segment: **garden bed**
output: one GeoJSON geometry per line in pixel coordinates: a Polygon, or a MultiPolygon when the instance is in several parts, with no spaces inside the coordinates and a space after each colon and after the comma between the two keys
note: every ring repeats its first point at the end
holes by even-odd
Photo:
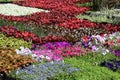
{"type": "MultiPolygon", "coordinates": [[[[0,16],[0,74],[0,80],[89,80],[87,79],[94,80],[120,80],[120,73],[119,69],[120,65],[120,23],[115,24],[113,19],[114,15],[110,16],[105,14],[101,14],[93,12],[90,14],[86,11],[90,11],[92,3],[90,0],[65,0],[67,1],[59,0],[29,0],[25,0],[23,1],[15,1],[8,5],[3,5],[3,8],[11,9],[11,11],[1,11],[0,16]],[[10,7],[15,6],[17,7],[10,7]]],[[[113,12],[119,13],[119,9],[113,12]]],[[[118,23],[118,19],[115,15],[115,19],[118,23]]]]}

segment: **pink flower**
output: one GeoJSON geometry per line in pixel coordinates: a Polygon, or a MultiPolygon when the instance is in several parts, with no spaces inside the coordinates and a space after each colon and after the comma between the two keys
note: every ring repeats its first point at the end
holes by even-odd
{"type": "Polygon", "coordinates": [[[118,37],[117,42],[120,43],[120,38],[119,39],[118,37]]]}
{"type": "Polygon", "coordinates": [[[54,60],[56,61],[60,61],[63,60],[62,56],[54,56],[54,60]]]}

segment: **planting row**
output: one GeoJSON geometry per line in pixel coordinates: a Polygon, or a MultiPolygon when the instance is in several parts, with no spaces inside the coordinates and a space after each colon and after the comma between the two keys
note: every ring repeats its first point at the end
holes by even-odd
{"type": "Polygon", "coordinates": [[[62,27],[70,29],[77,29],[82,27],[83,28],[87,28],[85,27],[90,28],[102,28],[107,30],[108,31],[114,31],[119,30],[120,27],[118,25],[114,25],[107,23],[109,24],[103,24],[101,23],[97,24],[97,23],[86,20],[79,19],[72,17],[71,17],[66,14],[59,13],[56,11],[51,12],[45,13],[46,12],[36,13],[31,15],[18,17],[10,16],[8,16],[0,15],[3,20],[18,21],[24,22],[28,22],[30,24],[44,25],[42,24],[46,25],[47,24],[52,25],[50,24],[55,25],[62,27]]]}
{"type": "Polygon", "coordinates": [[[50,35],[43,37],[39,37],[34,34],[30,32],[24,31],[20,31],[15,28],[16,27],[10,26],[5,26],[0,28],[0,32],[1,32],[7,35],[8,36],[14,36],[16,38],[21,38],[25,40],[25,41],[29,41],[33,43],[40,44],[42,44],[48,42],[61,41],[65,41],[67,40],[63,37],[57,36],[50,36],[50,35]]]}
{"type": "Polygon", "coordinates": [[[25,6],[27,6],[34,7],[46,9],[54,11],[62,12],[66,14],[73,15],[79,14],[80,13],[84,13],[89,10],[91,9],[87,7],[79,7],[74,4],[73,1],[69,0],[63,1],[65,0],[52,0],[48,1],[44,0],[39,0],[35,1],[37,0],[27,1],[28,0],[24,1],[18,2],[20,1],[16,2],[13,3],[20,5],[25,6]]]}

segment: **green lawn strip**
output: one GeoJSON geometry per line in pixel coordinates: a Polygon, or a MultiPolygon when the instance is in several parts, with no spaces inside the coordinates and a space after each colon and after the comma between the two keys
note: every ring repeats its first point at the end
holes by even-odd
{"type": "MultiPolygon", "coordinates": [[[[74,67],[80,68],[82,70],[78,73],[79,72],[75,73],[74,74],[74,79],[69,79],[72,80],[119,80],[120,78],[120,76],[118,72],[114,72],[104,67],[100,67],[99,64],[101,61],[109,59],[120,59],[118,58],[113,55],[109,54],[105,55],[105,56],[99,53],[96,53],[93,57],[92,54],[89,54],[82,57],[83,56],[78,57],[74,58],[76,57],[71,58],[67,58],[65,59],[65,63],[69,63],[70,64],[74,67]],[[95,61],[96,63],[99,65],[95,65],[95,61]]],[[[68,80],[66,79],[65,79],[63,80],[68,80]]],[[[60,80],[60,78],[58,79],[59,80],[60,80]]],[[[60,77],[62,78],[64,77],[60,77]]]]}

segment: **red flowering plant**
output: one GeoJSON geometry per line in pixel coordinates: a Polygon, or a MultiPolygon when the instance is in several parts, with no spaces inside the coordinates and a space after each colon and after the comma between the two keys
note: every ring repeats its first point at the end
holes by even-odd
{"type": "Polygon", "coordinates": [[[0,15],[0,17],[4,20],[14,21],[21,22],[25,22],[26,24],[26,22],[30,24],[32,23],[33,24],[41,25],[46,24],[50,24],[48,25],[53,24],[57,24],[65,21],[66,20],[73,18],[75,16],[71,16],[67,14],[58,12],[59,11],[52,11],[47,13],[45,12],[40,12],[25,16],[8,16],[0,15]]]}
{"type": "Polygon", "coordinates": [[[118,37],[117,42],[120,43],[120,38],[119,39],[118,37]]]}
{"type": "Polygon", "coordinates": [[[7,16],[2,16],[2,19],[7,19],[13,21],[18,20],[16,21],[21,21],[25,22],[27,21],[29,23],[33,23],[39,25],[47,24],[48,26],[48,24],[51,25],[51,24],[59,26],[70,29],[73,30],[71,29],[86,28],[90,28],[97,29],[99,28],[105,30],[109,32],[113,32],[120,31],[120,26],[118,25],[114,25],[107,23],[109,24],[98,23],[97,25],[97,23],[86,20],[85,20],[74,18],[74,16],[70,17],[72,16],[63,13],[63,14],[60,13],[56,11],[51,11],[53,12],[45,13],[46,12],[36,13],[31,15],[19,17],[13,17],[9,16],[5,17],[7,16]]]}
{"type": "Polygon", "coordinates": [[[65,41],[67,40],[63,37],[59,36],[50,36],[50,35],[43,37],[39,37],[34,34],[30,32],[24,31],[20,31],[15,28],[16,27],[10,26],[4,26],[0,28],[0,32],[1,32],[7,35],[8,36],[14,36],[14,37],[23,39],[27,41],[32,41],[33,43],[40,44],[48,42],[61,41],[65,41]]]}
{"type": "Polygon", "coordinates": [[[24,6],[27,6],[41,8],[51,10],[53,10],[66,13],[66,14],[75,15],[80,13],[84,13],[89,10],[91,9],[88,7],[77,7],[74,2],[81,2],[82,3],[86,1],[90,1],[88,0],[81,0],[83,1],[78,0],[80,1],[74,0],[75,1],[71,0],[48,0],[50,1],[42,0],[34,0],[28,1],[30,0],[26,0],[24,1],[20,1],[22,2],[16,1],[13,3],[24,6]]]}
{"type": "Polygon", "coordinates": [[[86,20],[78,19],[71,19],[62,23],[58,24],[59,26],[71,29],[85,28],[89,28],[98,29],[100,28],[108,32],[113,32],[120,31],[120,26],[118,25],[114,25],[107,23],[109,24],[98,23],[97,25],[97,23],[86,20]]]}

